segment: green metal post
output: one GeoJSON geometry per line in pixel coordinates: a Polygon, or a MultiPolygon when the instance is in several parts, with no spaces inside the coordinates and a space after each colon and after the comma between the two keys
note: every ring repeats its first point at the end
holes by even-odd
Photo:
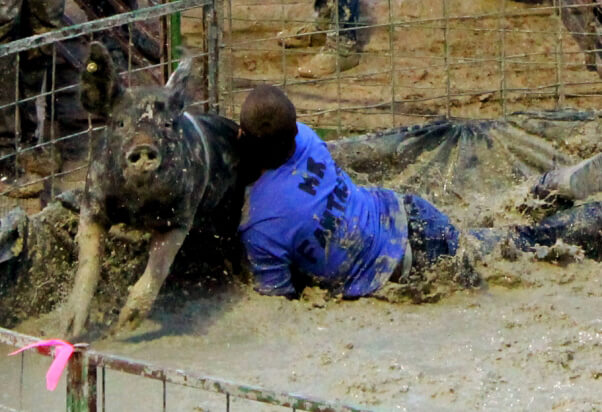
{"type": "MultiPolygon", "coordinates": [[[[178,64],[176,60],[179,60],[181,56],[181,52],[180,48],[182,43],[181,24],[181,13],[177,12],[170,15],[170,36],[171,54],[170,58],[172,62],[172,70],[176,69],[178,64]]],[[[177,0],[170,0],[171,3],[177,0]]]]}
{"type": "Polygon", "coordinates": [[[88,403],[87,394],[85,390],[85,386],[87,379],[87,371],[84,353],[78,348],[76,348],[71,357],[68,364],[67,374],[66,407],[67,412],[88,412],[88,403]]]}

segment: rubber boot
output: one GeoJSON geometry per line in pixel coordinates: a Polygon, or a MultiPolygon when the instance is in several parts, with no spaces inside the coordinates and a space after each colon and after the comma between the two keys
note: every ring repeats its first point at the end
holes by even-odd
{"type": "Polygon", "coordinates": [[[278,44],[282,45],[287,48],[298,48],[324,45],[326,38],[326,33],[319,33],[320,28],[314,23],[310,23],[281,31],[277,35],[278,44]]]}

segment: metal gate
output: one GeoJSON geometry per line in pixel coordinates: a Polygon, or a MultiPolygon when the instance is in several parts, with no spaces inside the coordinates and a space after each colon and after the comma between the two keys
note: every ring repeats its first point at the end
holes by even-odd
{"type": "MultiPolygon", "coordinates": [[[[167,384],[179,385],[224,395],[223,400],[224,410],[230,412],[232,398],[249,400],[294,411],[331,412],[367,412],[368,409],[336,402],[329,402],[298,394],[280,392],[234,382],[184,370],[159,367],[148,363],[87,349],[86,345],[75,345],[76,349],[69,362],[67,369],[66,400],[66,410],[74,412],[106,410],[106,371],[110,370],[122,372],[162,382],[162,411],[168,410],[168,393],[167,384]]],[[[15,347],[22,347],[40,339],[1,328],[0,328],[0,342],[15,347]]],[[[26,355],[23,351],[21,355],[20,385],[19,394],[23,395],[23,360],[26,355]]],[[[37,348],[38,353],[51,357],[51,351],[47,348],[37,348]]],[[[14,410],[16,409],[0,404],[0,410],[14,410]]],[[[44,378],[40,375],[40,380],[44,378]]]]}

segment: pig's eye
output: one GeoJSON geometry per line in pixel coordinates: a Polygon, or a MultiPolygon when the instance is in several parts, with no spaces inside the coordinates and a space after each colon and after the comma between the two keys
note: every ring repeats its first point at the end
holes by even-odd
{"type": "Polygon", "coordinates": [[[123,128],[125,126],[125,122],[122,120],[121,119],[118,123],[118,127],[121,128],[123,128]]]}
{"type": "Polygon", "coordinates": [[[171,128],[173,126],[173,122],[171,121],[167,121],[164,123],[164,127],[169,128],[171,128]]]}

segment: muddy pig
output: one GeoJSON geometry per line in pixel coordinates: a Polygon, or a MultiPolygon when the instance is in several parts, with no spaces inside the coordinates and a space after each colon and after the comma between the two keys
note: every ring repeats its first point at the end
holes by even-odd
{"type": "Polygon", "coordinates": [[[62,311],[61,320],[65,336],[77,336],[83,332],[100,275],[103,237],[110,225],[121,222],[151,232],[149,258],[144,273],[131,289],[126,303],[120,312],[117,328],[133,327],[148,314],[180,247],[191,230],[202,232],[209,238],[219,238],[235,234],[240,216],[243,186],[239,184],[237,136],[238,126],[226,118],[196,112],[185,104],[186,84],[191,74],[192,59],[184,59],[164,87],[126,89],[122,84],[109,54],[101,43],[91,43],[88,61],[81,77],[81,103],[90,112],[107,118],[107,127],[103,137],[92,143],[91,157],[81,209],[78,233],[79,261],[73,289],[62,311]]]}

